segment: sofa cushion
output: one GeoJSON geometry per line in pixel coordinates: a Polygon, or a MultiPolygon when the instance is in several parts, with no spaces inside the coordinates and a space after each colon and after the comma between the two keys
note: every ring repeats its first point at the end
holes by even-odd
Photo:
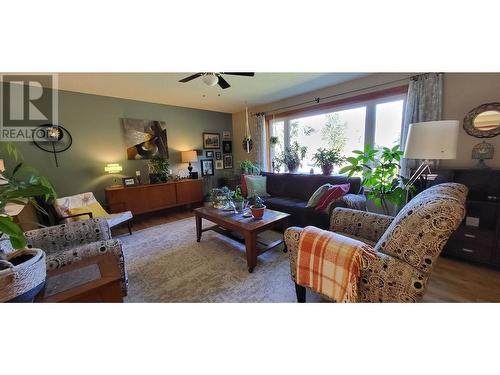
{"type": "Polygon", "coordinates": [[[332,203],[337,200],[341,197],[347,194],[350,188],[350,184],[342,184],[340,185],[334,185],[328,189],[328,190],[323,196],[320,200],[314,210],[320,211],[324,211],[329,214],[329,208],[332,203]]]}
{"type": "Polygon", "coordinates": [[[267,181],[267,177],[263,176],[245,175],[245,178],[247,190],[247,198],[253,198],[256,196],[265,197],[269,196],[266,189],[267,181]]]}
{"type": "Polygon", "coordinates": [[[299,215],[305,210],[306,202],[302,200],[296,198],[282,197],[269,197],[265,199],[265,203],[266,207],[272,209],[288,213],[292,215],[299,215]]]}
{"type": "Polygon", "coordinates": [[[306,207],[314,208],[318,203],[323,196],[332,185],[328,184],[324,184],[319,187],[311,196],[308,201],[306,207]]]}

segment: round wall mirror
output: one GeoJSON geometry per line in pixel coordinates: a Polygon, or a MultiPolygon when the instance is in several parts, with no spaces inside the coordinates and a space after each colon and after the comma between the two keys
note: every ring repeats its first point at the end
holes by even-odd
{"type": "Polygon", "coordinates": [[[468,113],[464,119],[463,125],[464,129],[468,134],[478,138],[487,138],[494,137],[500,134],[500,103],[488,103],[475,108],[468,113]]]}

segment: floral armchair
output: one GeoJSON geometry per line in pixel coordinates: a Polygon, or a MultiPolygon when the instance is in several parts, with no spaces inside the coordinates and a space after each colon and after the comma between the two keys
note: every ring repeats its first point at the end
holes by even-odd
{"type": "Polygon", "coordinates": [[[121,241],[117,239],[112,239],[108,222],[103,218],[95,218],[89,220],[70,222],[65,224],[43,228],[25,232],[28,243],[28,247],[39,248],[43,250],[46,254],[46,262],[48,270],[60,268],[86,258],[106,254],[112,254],[116,256],[118,261],[122,277],[122,287],[123,295],[127,296],[128,278],[124,258],[121,241]]]}
{"type": "MultiPolygon", "coordinates": [[[[429,188],[416,196],[394,217],[344,208],[336,208],[331,217],[330,230],[345,236],[359,240],[373,247],[377,254],[375,258],[364,256],[358,290],[358,302],[416,302],[421,300],[426,290],[428,278],[437,259],[450,236],[461,223],[465,215],[465,201],[468,190],[464,185],[453,183],[445,183],[429,188]]],[[[290,255],[291,278],[296,282],[297,257],[301,228],[291,227],[285,231],[285,242],[290,255]]],[[[299,302],[305,302],[305,288],[296,284],[297,298],[299,302]]]]}

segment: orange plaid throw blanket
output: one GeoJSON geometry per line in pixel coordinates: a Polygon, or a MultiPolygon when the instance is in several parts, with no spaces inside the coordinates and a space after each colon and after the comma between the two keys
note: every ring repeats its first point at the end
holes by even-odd
{"type": "Polygon", "coordinates": [[[297,284],[307,287],[338,302],[357,302],[357,285],[362,263],[362,253],[365,252],[374,257],[375,252],[370,246],[359,241],[311,226],[303,229],[300,237],[297,262],[297,284]]]}

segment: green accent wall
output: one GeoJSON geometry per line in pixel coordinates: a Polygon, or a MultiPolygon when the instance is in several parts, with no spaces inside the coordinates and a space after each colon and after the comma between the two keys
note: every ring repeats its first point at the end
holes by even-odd
{"type": "MultiPolygon", "coordinates": [[[[202,132],[217,132],[222,134],[223,130],[232,132],[232,114],[108,97],[64,91],[58,91],[59,108],[59,124],[69,130],[73,138],[73,144],[70,149],[58,155],[59,167],[56,167],[53,155],[38,149],[32,142],[16,142],[16,146],[23,155],[25,163],[35,168],[52,182],[59,196],[65,196],[88,191],[93,191],[99,201],[104,201],[104,188],[115,183],[115,177],[121,185],[121,178],[135,176],[135,171],[140,169],[143,180],[147,181],[148,175],[147,160],[127,160],[121,118],[147,119],[165,121],[167,128],[170,167],[174,174],[180,169],[187,170],[187,164],[180,164],[180,151],[195,149],[202,149],[202,132]],[[114,176],[104,172],[104,166],[108,163],[120,163],[123,168],[123,174],[114,176]]],[[[218,178],[231,174],[232,170],[215,170],[215,176],[205,178],[205,190],[217,185],[218,178]]],[[[200,173],[200,163],[193,163],[194,170],[200,173]]],[[[206,159],[204,150],[199,159],[206,159]]],[[[7,168],[12,167],[6,160],[7,168]]]]}

